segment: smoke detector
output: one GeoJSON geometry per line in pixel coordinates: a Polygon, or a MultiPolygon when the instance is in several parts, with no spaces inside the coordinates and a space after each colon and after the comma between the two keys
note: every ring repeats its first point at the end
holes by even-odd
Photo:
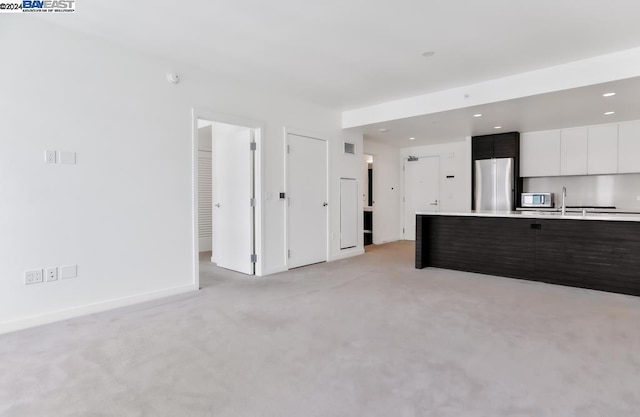
{"type": "Polygon", "coordinates": [[[175,84],[179,83],[180,79],[179,75],[175,73],[168,73],[167,75],[167,79],[170,83],[175,84]]]}

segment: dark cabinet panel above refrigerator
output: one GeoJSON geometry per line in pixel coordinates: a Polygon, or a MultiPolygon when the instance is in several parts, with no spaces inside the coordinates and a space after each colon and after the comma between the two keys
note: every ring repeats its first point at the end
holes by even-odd
{"type": "Polygon", "coordinates": [[[476,206],[476,193],[475,186],[476,182],[475,161],[480,160],[509,158],[513,159],[512,187],[511,210],[515,210],[516,206],[519,206],[520,194],[522,191],[522,180],[519,176],[519,159],[520,149],[519,132],[509,132],[506,133],[478,136],[472,137],[472,205],[472,210],[479,210],[480,208],[476,206]]]}
{"type": "Polygon", "coordinates": [[[481,159],[489,159],[493,158],[494,152],[494,141],[493,136],[482,136],[480,137],[474,137],[472,140],[472,152],[474,160],[481,159]]]}
{"type": "Polygon", "coordinates": [[[512,132],[499,135],[494,135],[494,158],[515,158],[519,157],[519,132],[512,132]]]}
{"type": "Polygon", "coordinates": [[[492,135],[476,136],[472,138],[472,154],[474,160],[480,159],[503,158],[513,158],[517,159],[519,156],[519,132],[510,132],[508,133],[496,134],[492,135]]]}

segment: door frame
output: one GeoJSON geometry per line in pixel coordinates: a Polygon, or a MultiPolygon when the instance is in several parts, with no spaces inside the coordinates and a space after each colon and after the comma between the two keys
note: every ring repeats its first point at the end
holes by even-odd
{"type": "Polygon", "coordinates": [[[339,195],[340,195],[338,207],[339,213],[338,219],[340,225],[338,239],[338,247],[340,251],[352,250],[360,245],[364,246],[364,238],[363,233],[360,233],[360,222],[362,218],[363,209],[362,208],[361,197],[362,195],[360,191],[362,187],[361,183],[358,178],[350,177],[339,177],[339,195]],[[342,248],[342,236],[343,232],[342,227],[342,190],[343,180],[355,181],[356,187],[356,210],[357,214],[356,221],[356,245],[342,248]]]}
{"type": "Polygon", "coordinates": [[[330,231],[330,224],[332,205],[330,198],[330,180],[331,176],[330,169],[329,147],[330,143],[328,136],[315,132],[307,130],[288,127],[284,126],[283,131],[284,155],[284,178],[285,176],[284,188],[286,197],[284,215],[285,215],[284,258],[284,263],[286,270],[290,270],[288,253],[289,247],[289,206],[288,202],[289,194],[289,170],[288,135],[290,134],[323,141],[325,145],[326,179],[325,201],[329,204],[326,213],[326,228],[325,226],[326,237],[325,262],[328,262],[330,255],[331,238],[330,231]]]}
{"type": "Polygon", "coordinates": [[[263,154],[262,150],[264,130],[265,126],[263,122],[246,118],[216,113],[206,109],[193,107],[192,112],[192,183],[192,259],[193,285],[195,290],[200,289],[199,270],[199,251],[198,190],[198,118],[214,122],[230,124],[249,128],[254,130],[254,140],[256,144],[254,169],[253,169],[255,193],[254,238],[255,252],[257,256],[257,261],[255,265],[255,276],[262,276],[264,262],[263,255],[263,235],[262,231],[263,219],[262,188],[263,168],[263,154]]]}
{"type": "MultiPolygon", "coordinates": [[[[406,220],[406,171],[405,167],[408,162],[408,156],[404,156],[401,158],[402,164],[402,201],[401,208],[402,206],[401,227],[401,234],[402,240],[406,240],[405,236],[406,220]]],[[[417,159],[428,158],[438,158],[439,165],[438,174],[438,210],[440,209],[440,205],[442,201],[441,196],[442,180],[441,176],[442,170],[442,159],[440,154],[433,155],[418,156],[417,159]]]]}

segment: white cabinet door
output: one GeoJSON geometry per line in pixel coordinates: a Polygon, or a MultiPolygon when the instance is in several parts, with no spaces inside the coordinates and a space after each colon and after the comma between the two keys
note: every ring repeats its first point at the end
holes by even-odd
{"type": "Polygon", "coordinates": [[[561,175],[587,175],[588,151],[588,131],[587,127],[577,127],[579,128],[565,129],[561,130],[561,175]]]}
{"type": "Polygon", "coordinates": [[[610,174],[618,172],[618,124],[612,124],[606,125],[593,126],[588,128],[588,174],[592,175],[597,174],[610,174]]]}
{"type": "Polygon", "coordinates": [[[288,261],[287,265],[289,269],[326,261],[328,253],[327,247],[328,237],[328,203],[327,176],[327,141],[288,133],[287,138],[289,151],[287,155],[287,191],[289,195],[287,212],[288,222],[288,261]]]}
{"type": "Polygon", "coordinates": [[[640,121],[619,123],[618,154],[618,173],[640,173],[640,121]]]}
{"type": "Polygon", "coordinates": [[[522,134],[520,140],[520,173],[521,177],[533,177],[556,176],[560,175],[560,130],[554,130],[552,131],[547,131],[527,133],[522,134]]]}

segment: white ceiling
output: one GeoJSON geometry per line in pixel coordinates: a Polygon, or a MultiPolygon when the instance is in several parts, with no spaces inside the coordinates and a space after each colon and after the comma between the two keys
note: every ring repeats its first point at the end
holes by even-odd
{"type": "Polygon", "coordinates": [[[363,132],[366,139],[398,147],[407,147],[461,141],[467,136],[472,136],[514,131],[525,132],[538,131],[640,119],[640,77],[612,82],[500,102],[374,124],[349,130],[363,132]],[[602,97],[605,92],[616,92],[614,97],[602,97]],[[388,132],[379,132],[381,128],[388,129],[388,132]],[[614,111],[614,115],[604,115],[610,111],[614,111]],[[477,118],[473,114],[483,114],[477,118]],[[503,126],[496,130],[494,126],[503,126]],[[415,140],[408,139],[415,136],[415,140]]]}
{"type": "Polygon", "coordinates": [[[640,46],[640,3],[636,0],[540,0],[532,1],[502,0],[325,0],[321,1],[279,0],[192,0],[188,3],[163,0],[139,3],[109,0],[93,0],[78,2],[78,13],[40,17],[74,29],[99,36],[168,59],[202,67],[212,72],[238,81],[277,89],[306,100],[343,110],[451,88],[640,46]],[[436,54],[427,59],[420,55],[427,50],[436,54]]]}

